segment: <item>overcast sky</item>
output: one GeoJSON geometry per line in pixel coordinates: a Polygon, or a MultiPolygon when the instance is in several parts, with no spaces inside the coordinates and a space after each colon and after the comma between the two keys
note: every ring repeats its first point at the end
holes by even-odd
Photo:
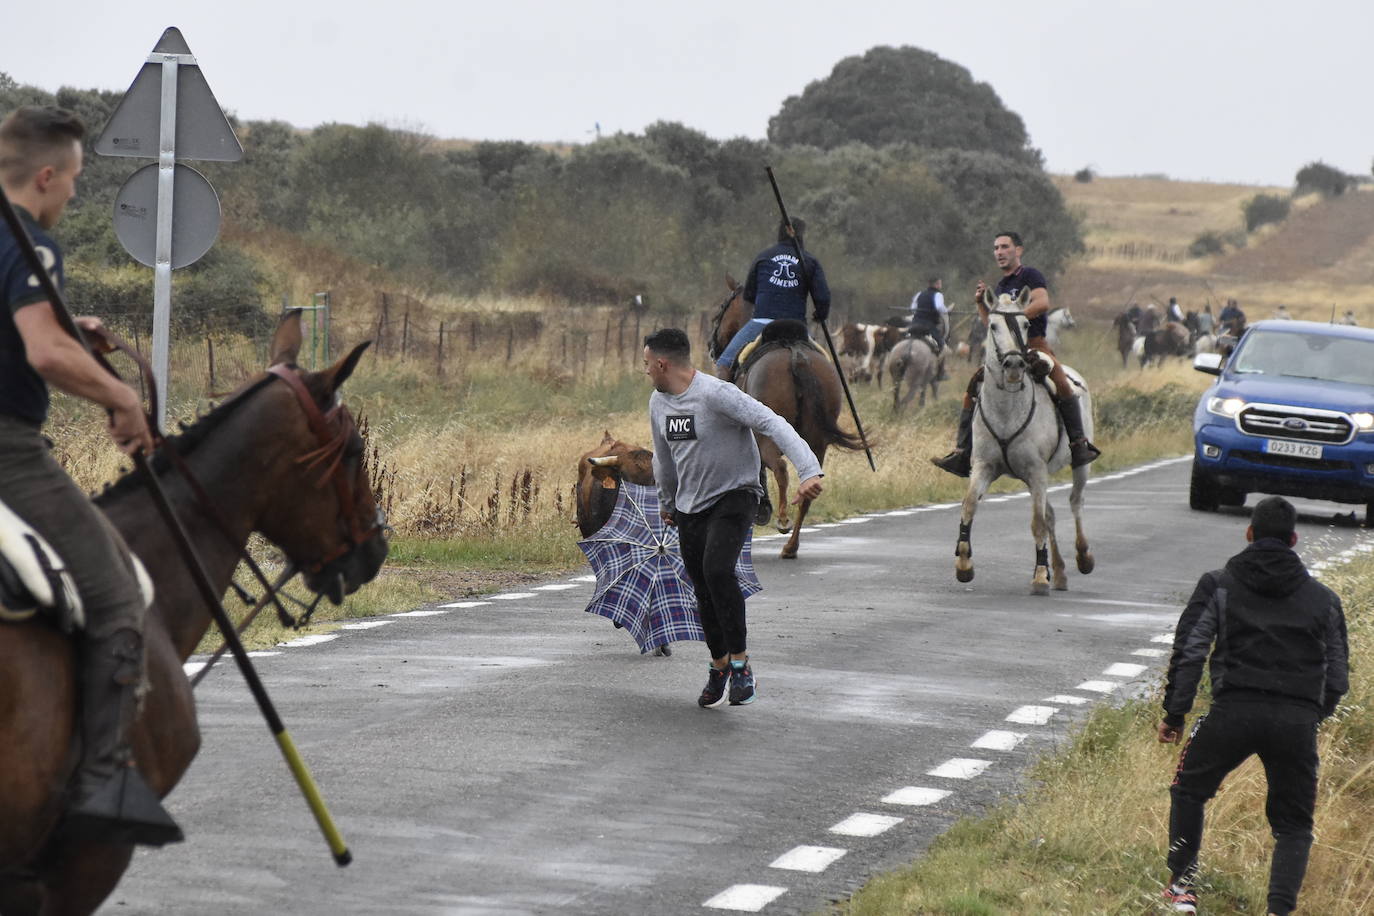
{"type": "Polygon", "coordinates": [[[919,46],[966,67],[1021,116],[1052,171],[1070,172],[1088,164],[1101,174],[1165,173],[1170,177],[1288,185],[1299,166],[1318,158],[1352,173],[1368,174],[1374,153],[1369,107],[1371,14],[1367,3],[1310,0],[1300,3],[1265,0],[1062,0],[1058,2],[814,0],[655,2],[492,0],[451,2],[332,0],[184,0],[176,4],[127,4],[74,0],[54,7],[52,21],[23,39],[12,16],[0,56],[0,69],[20,82],[54,90],[64,85],[124,91],[166,26],[179,26],[222,106],[247,119],[281,119],[300,126],[377,121],[446,137],[586,142],[595,130],[638,132],[655,120],[677,120],[717,138],[763,136],[783,100],[831,71],[836,61],[880,44],[919,46]]]}

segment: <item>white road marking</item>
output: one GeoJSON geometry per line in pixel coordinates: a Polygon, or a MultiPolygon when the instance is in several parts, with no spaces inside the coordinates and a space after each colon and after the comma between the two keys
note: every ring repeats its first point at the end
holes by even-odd
{"type": "Polygon", "coordinates": [[[1003,751],[1010,751],[1014,749],[1028,736],[1024,733],[1001,730],[993,730],[986,733],[969,745],[973,748],[1003,751]]]}
{"type": "Polygon", "coordinates": [[[593,582],[597,581],[595,575],[584,575],[579,577],[569,578],[570,582],[593,582]]]}
{"type": "Polygon", "coordinates": [[[448,609],[453,608],[470,608],[488,605],[491,602],[485,601],[460,601],[446,604],[439,605],[440,608],[448,609]]]}
{"type": "Polygon", "coordinates": [[[757,912],[786,892],[786,888],[773,886],[748,884],[739,884],[728,888],[703,903],[704,907],[736,911],[757,912]]]}
{"type": "Polygon", "coordinates": [[[849,836],[870,837],[882,834],[904,820],[900,817],[867,813],[855,813],[829,828],[829,832],[849,836]]]}
{"type": "Polygon", "coordinates": [[[1106,694],[1114,691],[1120,686],[1119,682],[1099,680],[1090,680],[1077,685],[1074,689],[1106,694]]]}
{"type": "Polygon", "coordinates": [[[1138,676],[1147,670],[1147,666],[1141,664],[1127,663],[1114,663],[1107,668],[1102,672],[1105,676],[1114,677],[1125,677],[1129,678],[1138,676]]]}
{"type": "Polygon", "coordinates": [[[1046,698],[1045,702],[1067,705],[1083,705],[1089,702],[1088,699],[1072,695],[1057,695],[1046,698]]]}
{"type": "Polygon", "coordinates": [[[353,630],[366,630],[384,626],[394,622],[390,620],[368,620],[344,625],[340,629],[353,630]]]}
{"type": "Polygon", "coordinates": [[[840,524],[855,524],[866,523],[872,519],[868,517],[861,516],[841,520],[840,524]]]}
{"type": "Polygon", "coordinates": [[[535,586],[534,591],[558,591],[570,589],[578,587],[576,583],[554,583],[536,587],[535,586]]]}
{"type": "Polygon", "coordinates": [[[801,845],[791,850],[774,860],[769,867],[773,868],[814,873],[819,873],[845,855],[847,850],[841,848],[801,845]]]}
{"type": "Polygon", "coordinates": [[[448,613],[446,610],[414,610],[416,611],[403,612],[389,615],[395,617],[422,617],[442,615],[448,613]]]}
{"type": "Polygon", "coordinates": [[[1026,705],[1018,708],[1006,717],[1006,721],[1017,724],[1036,725],[1045,725],[1058,710],[1055,706],[1026,705]]]}
{"type": "Polygon", "coordinates": [[[495,594],[487,596],[490,600],[520,600],[535,597],[532,592],[516,592],[512,593],[507,593],[495,594]]]}
{"type": "Polygon", "coordinates": [[[334,640],[340,637],[338,634],[315,634],[297,638],[289,641],[277,643],[277,646],[287,648],[307,647],[334,640]]]}
{"type": "Polygon", "coordinates": [[[255,650],[247,653],[250,658],[263,658],[277,656],[283,654],[282,652],[273,650],[255,650]]]}
{"type": "Polygon", "coordinates": [[[1133,650],[1131,654],[1135,656],[1154,658],[1158,658],[1163,657],[1169,654],[1167,650],[1152,648],[1144,648],[1133,650]]]}
{"type": "Polygon", "coordinates": [[[992,765],[992,761],[968,758],[953,758],[928,771],[926,775],[943,778],[958,779],[972,779],[982,774],[992,765]]]}
{"type": "Polygon", "coordinates": [[[1151,643],[1156,643],[1172,645],[1174,638],[1174,634],[1170,633],[1162,633],[1151,638],[1151,643]]]}
{"type": "Polygon", "coordinates": [[[908,806],[925,806],[933,804],[951,795],[951,791],[931,788],[909,786],[898,790],[882,798],[883,803],[908,806]]]}
{"type": "Polygon", "coordinates": [[[187,662],[183,664],[184,672],[188,678],[192,677],[198,673],[205,666],[206,662],[187,662]]]}
{"type": "Polygon", "coordinates": [[[839,523],[820,523],[814,526],[815,529],[824,529],[828,528],[837,527],[839,523]]]}

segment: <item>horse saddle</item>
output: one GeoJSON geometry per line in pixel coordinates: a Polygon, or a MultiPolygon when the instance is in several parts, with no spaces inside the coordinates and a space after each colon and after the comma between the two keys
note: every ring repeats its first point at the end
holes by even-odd
{"type": "MultiPolygon", "coordinates": [[[[28,620],[40,611],[48,613],[65,633],[84,627],[86,614],[71,572],[52,546],[35,530],[4,504],[0,502],[0,621],[17,622],[28,620]]],[[[130,553],[145,605],[151,604],[153,593],[152,581],[138,557],[130,553]]]]}
{"type": "Polygon", "coordinates": [[[926,344],[935,356],[939,356],[943,349],[935,338],[929,334],[923,334],[914,338],[926,344]]]}

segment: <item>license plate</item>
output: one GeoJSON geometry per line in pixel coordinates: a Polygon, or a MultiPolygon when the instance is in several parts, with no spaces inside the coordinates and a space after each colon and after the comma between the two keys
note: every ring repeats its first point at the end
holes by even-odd
{"type": "Polygon", "coordinates": [[[1321,459],[1323,452],[1323,447],[1319,444],[1313,444],[1271,439],[1266,441],[1266,451],[1271,454],[1284,455],[1312,459],[1321,459]]]}

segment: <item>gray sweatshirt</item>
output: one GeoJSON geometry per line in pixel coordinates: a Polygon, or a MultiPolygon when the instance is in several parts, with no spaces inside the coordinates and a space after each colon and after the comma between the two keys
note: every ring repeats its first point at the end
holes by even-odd
{"type": "Polygon", "coordinates": [[[796,468],[800,481],[822,474],[820,464],[810,448],[784,419],[734,385],[698,371],[686,391],[676,396],[655,390],[650,399],[650,415],[654,448],[653,466],[662,509],[687,513],[703,512],[728,491],[747,488],[762,496],[764,492],[759,482],[760,458],[753,432],[770,437],[796,468]]]}

